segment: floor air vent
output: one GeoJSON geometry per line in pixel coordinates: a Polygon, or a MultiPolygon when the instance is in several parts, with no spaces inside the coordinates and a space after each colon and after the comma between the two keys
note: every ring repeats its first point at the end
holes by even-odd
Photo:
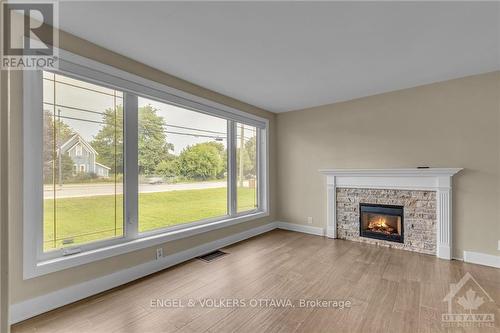
{"type": "Polygon", "coordinates": [[[206,262],[210,262],[215,260],[228,254],[224,252],[219,250],[218,250],[211,252],[197,258],[199,259],[206,262]]]}

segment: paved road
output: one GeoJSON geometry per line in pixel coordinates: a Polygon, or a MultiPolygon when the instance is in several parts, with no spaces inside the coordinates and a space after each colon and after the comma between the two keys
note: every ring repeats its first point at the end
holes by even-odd
{"type": "MultiPolygon", "coordinates": [[[[71,184],[60,187],[56,184],[56,197],[59,198],[82,197],[105,195],[112,195],[116,193],[124,193],[121,184],[115,188],[115,184],[111,183],[102,183],[100,184],[71,184]]],[[[204,189],[226,187],[228,182],[222,181],[220,182],[208,182],[190,183],[168,184],[157,184],[153,185],[149,184],[139,184],[139,193],[148,193],[163,192],[179,190],[204,189]]],[[[54,187],[46,185],[44,188],[44,198],[54,198],[54,187]]]]}

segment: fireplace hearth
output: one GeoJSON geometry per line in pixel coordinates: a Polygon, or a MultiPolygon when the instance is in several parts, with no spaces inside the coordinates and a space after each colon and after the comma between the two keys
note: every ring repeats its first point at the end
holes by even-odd
{"type": "Polygon", "coordinates": [[[360,218],[359,222],[360,230],[360,237],[379,239],[394,242],[404,243],[404,210],[402,206],[360,203],[360,218]]]}

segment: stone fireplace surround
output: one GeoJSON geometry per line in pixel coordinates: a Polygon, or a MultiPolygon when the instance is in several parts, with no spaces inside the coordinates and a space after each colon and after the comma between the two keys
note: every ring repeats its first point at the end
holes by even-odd
{"type": "MultiPolygon", "coordinates": [[[[435,252],[436,257],[451,260],[452,253],[452,177],[462,169],[458,168],[430,168],[422,169],[415,168],[411,169],[323,169],[319,171],[326,176],[327,192],[327,238],[350,238],[338,230],[339,225],[345,226],[345,221],[337,221],[338,216],[337,197],[338,191],[342,191],[338,199],[345,200],[345,195],[357,193],[356,189],[369,190],[360,192],[368,196],[370,200],[382,203],[397,201],[400,194],[407,196],[413,193],[421,195],[426,192],[426,204],[429,209],[435,209],[435,218],[432,224],[433,214],[428,211],[427,220],[414,231],[418,233],[418,228],[425,228],[421,231],[427,234],[424,238],[415,236],[413,241],[407,249],[425,253],[435,252]],[[435,245],[433,245],[433,232],[429,232],[428,228],[429,224],[435,226],[435,245]],[[435,195],[435,208],[433,208],[431,192],[435,195]],[[384,195],[377,200],[374,196],[378,193],[384,195]],[[387,196],[392,194],[397,194],[395,199],[387,196]],[[379,192],[370,190],[397,190],[379,192]],[[430,195],[431,201],[427,200],[430,195]],[[411,247],[417,245],[416,249],[411,247]]],[[[359,230],[357,235],[349,235],[354,238],[359,237],[359,230]]],[[[352,217],[346,219],[352,224],[352,217]]],[[[420,199],[416,198],[410,202],[420,199]]],[[[352,202],[356,201],[352,197],[352,202]]]]}
{"type": "Polygon", "coordinates": [[[337,238],[363,242],[428,254],[436,254],[436,211],[437,203],[435,191],[380,189],[344,188],[337,188],[336,197],[337,238]],[[360,203],[391,205],[403,206],[404,215],[404,242],[401,243],[378,239],[362,237],[360,235],[360,209],[360,203]]]}

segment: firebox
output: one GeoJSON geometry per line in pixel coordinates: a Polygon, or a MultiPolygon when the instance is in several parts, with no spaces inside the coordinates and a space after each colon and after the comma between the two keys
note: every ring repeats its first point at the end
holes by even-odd
{"type": "Polygon", "coordinates": [[[403,206],[386,205],[376,204],[370,204],[360,203],[360,236],[370,238],[402,243],[404,242],[404,211],[403,206]]]}

